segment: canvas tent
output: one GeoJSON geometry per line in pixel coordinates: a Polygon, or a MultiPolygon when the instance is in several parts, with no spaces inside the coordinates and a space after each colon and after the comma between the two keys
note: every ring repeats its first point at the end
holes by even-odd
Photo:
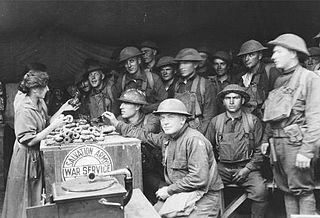
{"type": "Polygon", "coordinates": [[[313,36],[320,31],[320,21],[320,1],[162,1],[0,1],[0,80],[7,82],[17,82],[24,66],[32,61],[39,61],[46,64],[53,81],[56,85],[66,85],[71,83],[83,73],[82,65],[84,58],[93,57],[109,64],[113,49],[127,45],[135,45],[146,39],[152,39],[160,45],[164,54],[175,55],[177,51],[183,47],[195,47],[201,45],[207,45],[211,50],[224,49],[231,49],[236,53],[243,41],[254,38],[264,43],[282,33],[287,32],[294,32],[305,38],[310,45],[313,36]]]}

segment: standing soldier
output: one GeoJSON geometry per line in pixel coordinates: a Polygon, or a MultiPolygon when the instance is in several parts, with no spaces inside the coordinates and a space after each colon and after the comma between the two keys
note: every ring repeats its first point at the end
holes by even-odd
{"type": "Polygon", "coordinates": [[[220,191],[223,187],[222,182],[217,170],[217,167],[213,152],[211,143],[198,131],[189,127],[187,119],[191,114],[188,113],[184,104],[179,100],[170,98],[161,102],[158,108],[154,113],[159,116],[161,125],[163,132],[158,134],[150,133],[143,129],[131,127],[128,125],[115,119],[113,113],[105,112],[104,115],[116,128],[118,132],[126,136],[138,138],[150,146],[162,148],[164,170],[165,180],[166,184],[155,193],[159,200],[155,207],[160,208],[160,213],[166,211],[178,210],[179,205],[184,201],[185,205],[193,203],[188,200],[188,196],[192,198],[194,206],[182,211],[186,213],[184,217],[218,217],[220,209],[220,191]],[[169,200],[171,204],[162,203],[169,200]]]}
{"type": "MultiPolygon", "coordinates": [[[[207,78],[212,82],[216,89],[216,93],[218,93],[224,89],[227,85],[234,83],[232,78],[231,71],[232,64],[230,55],[225,51],[217,51],[213,56],[213,68],[215,71],[215,75],[207,78]]],[[[217,102],[218,108],[218,114],[219,114],[225,111],[225,108],[220,100],[217,102]]]]}
{"type": "Polygon", "coordinates": [[[196,49],[190,48],[185,48],[180,50],[174,59],[179,63],[179,77],[175,85],[175,97],[181,100],[187,107],[188,112],[192,114],[189,124],[192,128],[197,128],[200,132],[204,133],[211,119],[217,114],[216,93],[215,89],[211,82],[203,77],[197,75],[197,69],[199,61],[203,60],[199,54],[196,49]]]}
{"type": "Polygon", "coordinates": [[[261,61],[263,56],[262,51],[268,49],[259,42],[255,40],[250,40],[244,43],[243,43],[237,56],[241,58],[246,70],[245,74],[242,76],[241,80],[240,85],[246,88],[246,90],[250,96],[250,100],[248,103],[248,110],[256,115],[261,119],[262,117],[262,113],[261,108],[269,92],[272,88],[275,80],[279,74],[278,70],[274,67],[265,64],[261,61]]]}
{"type": "Polygon", "coordinates": [[[219,100],[223,101],[226,111],[212,119],[206,131],[206,136],[212,144],[219,160],[218,165],[219,173],[224,184],[236,184],[244,188],[248,194],[248,198],[252,200],[251,217],[256,218],[263,218],[267,207],[267,195],[268,191],[266,187],[265,181],[262,177],[260,170],[260,167],[263,160],[261,152],[262,126],[260,120],[255,116],[241,110],[242,105],[249,101],[250,97],[244,90],[243,88],[236,84],[232,84],[225,87],[218,95],[219,100]]]}
{"type": "Polygon", "coordinates": [[[174,60],[174,58],[170,56],[165,56],[161,58],[160,58],[156,66],[159,70],[161,78],[162,78],[165,88],[168,94],[168,98],[173,98],[174,96],[174,86],[176,78],[177,64],[174,60]]]}
{"type": "MultiPolygon", "coordinates": [[[[128,89],[122,93],[119,99],[118,99],[121,103],[120,107],[121,115],[118,119],[123,121],[131,126],[145,129],[147,132],[158,133],[160,132],[160,123],[159,118],[151,113],[149,114],[144,114],[141,109],[143,105],[147,104],[144,93],[142,91],[135,89],[128,89]]],[[[160,181],[164,181],[163,174],[163,168],[161,163],[162,159],[161,149],[156,147],[156,148],[149,146],[144,143],[141,144],[142,158],[143,190],[145,195],[152,204],[156,203],[157,199],[154,193],[159,189],[160,181]]]]}
{"type": "Polygon", "coordinates": [[[215,74],[215,73],[211,65],[212,63],[211,64],[212,59],[212,55],[208,48],[204,46],[201,46],[196,49],[199,53],[202,59],[203,60],[199,62],[199,64],[197,72],[198,75],[206,78],[210,76],[214,76],[215,74]]]}
{"type": "Polygon", "coordinates": [[[130,88],[136,88],[146,93],[146,99],[149,104],[143,107],[144,112],[149,113],[153,112],[157,107],[161,101],[167,98],[167,93],[162,82],[160,77],[156,74],[142,68],[141,61],[141,57],[142,53],[135,47],[126,47],[121,50],[120,54],[119,61],[125,65],[126,72],[121,76],[118,79],[116,86],[118,91],[122,92],[130,88]]]}
{"type": "Polygon", "coordinates": [[[104,69],[100,62],[96,60],[91,59],[87,59],[86,62],[87,66],[86,67],[86,73],[83,78],[88,78],[91,88],[91,90],[85,102],[85,106],[89,111],[91,120],[96,120],[104,111],[109,110],[118,115],[119,113],[119,107],[116,98],[119,94],[117,89],[115,87],[113,79],[105,79],[106,76],[103,71],[104,69]]]}
{"type": "Polygon", "coordinates": [[[267,122],[265,133],[262,146],[262,153],[266,153],[269,138],[271,154],[274,164],[274,178],[278,187],[284,192],[284,197],[287,215],[288,218],[293,214],[315,214],[315,206],[313,168],[311,160],[316,157],[320,138],[320,77],[313,72],[307,70],[299,65],[299,55],[309,55],[306,45],[304,40],[298,36],[293,34],[283,34],[268,43],[274,45],[272,59],[278,68],[283,70],[282,74],[277,78],[274,86],[274,90],[269,93],[269,96],[265,103],[265,108],[263,120],[267,122]]]}
{"type": "Polygon", "coordinates": [[[140,44],[140,50],[142,53],[142,57],[144,65],[145,70],[150,70],[150,72],[157,73],[156,70],[156,56],[159,54],[160,50],[158,46],[155,42],[151,41],[145,41],[140,44]]]}

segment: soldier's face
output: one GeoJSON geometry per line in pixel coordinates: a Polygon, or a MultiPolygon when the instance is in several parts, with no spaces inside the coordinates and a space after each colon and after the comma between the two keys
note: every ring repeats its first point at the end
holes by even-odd
{"type": "Polygon", "coordinates": [[[83,82],[82,80],[80,87],[82,90],[82,91],[86,93],[90,91],[90,84],[89,80],[84,80],[83,82]]]}
{"type": "Polygon", "coordinates": [[[161,76],[164,81],[168,81],[172,79],[174,75],[174,68],[171,66],[163,66],[162,68],[161,66],[160,73],[161,71],[161,76]]]}
{"type": "Polygon", "coordinates": [[[218,74],[216,75],[222,76],[226,74],[227,72],[227,64],[224,60],[216,58],[215,60],[214,58],[213,64],[213,68],[214,68],[216,73],[218,74]]]}
{"type": "Polygon", "coordinates": [[[241,106],[244,102],[244,100],[241,95],[240,95],[236,93],[228,93],[230,94],[226,94],[223,100],[223,103],[227,111],[231,113],[234,113],[240,110],[241,108],[241,106]]]}
{"type": "Polygon", "coordinates": [[[245,67],[249,69],[250,69],[254,67],[258,64],[262,57],[262,54],[258,52],[251,52],[253,53],[246,54],[242,56],[242,60],[245,67]]]}
{"type": "Polygon", "coordinates": [[[196,70],[197,64],[193,62],[187,61],[181,61],[179,65],[180,75],[182,77],[189,77],[189,76],[194,74],[196,70]]]}
{"type": "Polygon", "coordinates": [[[203,52],[199,52],[200,55],[203,60],[199,62],[199,67],[201,67],[205,66],[205,65],[208,60],[208,54],[203,52]]]}
{"type": "Polygon", "coordinates": [[[165,113],[159,116],[160,121],[162,129],[163,129],[164,133],[168,135],[172,135],[180,131],[184,124],[186,119],[185,116],[182,115],[165,113]]]}
{"type": "Polygon", "coordinates": [[[88,74],[88,78],[90,85],[94,88],[99,87],[102,82],[102,81],[104,77],[102,72],[100,71],[92,71],[94,72],[90,72],[89,76],[88,74]]]}
{"type": "Polygon", "coordinates": [[[152,62],[155,58],[157,51],[154,49],[146,47],[142,48],[141,47],[141,51],[143,54],[143,61],[148,64],[148,63],[152,62]]]}
{"type": "Polygon", "coordinates": [[[307,69],[313,71],[315,66],[319,63],[320,63],[320,56],[314,56],[312,57],[308,57],[304,62],[307,69]]]}
{"type": "Polygon", "coordinates": [[[292,60],[296,58],[297,58],[297,53],[284,47],[276,45],[273,50],[273,54],[271,58],[274,62],[277,68],[286,70],[292,67],[292,60]]]}
{"type": "Polygon", "coordinates": [[[134,117],[134,116],[139,110],[140,106],[133,104],[125,102],[122,102],[120,106],[120,109],[122,118],[127,119],[132,118],[130,117],[134,117]]]}
{"type": "Polygon", "coordinates": [[[126,60],[125,65],[126,71],[130,74],[134,74],[138,72],[140,66],[139,66],[141,62],[140,59],[141,58],[134,57],[132,58],[128,58],[130,59],[126,60]]]}

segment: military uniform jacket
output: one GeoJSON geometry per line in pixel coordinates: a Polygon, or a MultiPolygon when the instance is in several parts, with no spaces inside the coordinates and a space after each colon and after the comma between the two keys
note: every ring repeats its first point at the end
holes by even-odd
{"type": "MultiPolygon", "coordinates": [[[[264,133],[263,142],[268,142],[268,138],[273,137],[273,130],[283,130],[283,128],[289,126],[293,124],[297,124],[302,132],[303,139],[299,142],[301,145],[299,153],[307,157],[312,158],[316,155],[316,151],[320,146],[320,99],[319,95],[320,91],[320,77],[314,72],[304,69],[300,73],[306,75],[299,77],[304,79],[298,84],[302,86],[301,92],[298,96],[297,100],[294,105],[288,118],[275,122],[268,122],[264,133]]],[[[273,88],[277,88],[286,84],[291,78],[296,67],[293,68],[282,73],[277,79],[273,88]]]]}
{"type": "MultiPolygon", "coordinates": [[[[227,114],[227,112],[225,112],[217,116],[212,119],[208,127],[205,135],[208,140],[212,143],[214,151],[217,152],[217,156],[219,155],[218,150],[217,140],[216,139],[218,130],[216,124],[218,116],[223,116],[224,124],[223,129],[223,133],[235,133],[235,140],[233,143],[240,146],[242,144],[246,145],[249,149],[244,131],[243,123],[244,118],[243,111],[238,118],[237,116],[233,121],[227,114]]],[[[247,168],[251,170],[255,170],[259,169],[263,159],[261,152],[261,143],[263,131],[262,126],[260,120],[256,116],[252,115],[253,121],[253,126],[252,131],[254,143],[254,147],[250,149],[252,149],[252,155],[250,161],[246,165],[247,168]]],[[[245,150],[240,150],[229,151],[235,154],[230,154],[230,156],[236,156],[241,157],[242,154],[235,153],[243,151],[245,150]]],[[[234,146],[237,147],[239,146],[234,146]]]]}

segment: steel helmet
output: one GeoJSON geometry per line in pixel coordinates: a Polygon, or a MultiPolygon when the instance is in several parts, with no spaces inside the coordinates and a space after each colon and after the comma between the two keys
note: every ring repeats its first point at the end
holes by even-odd
{"type": "Polygon", "coordinates": [[[221,98],[219,99],[223,100],[226,94],[232,93],[236,93],[242,96],[245,100],[244,104],[248,102],[250,99],[250,95],[240,86],[236,84],[231,84],[229,85],[228,85],[221,91],[217,94],[218,98],[221,98]]]}
{"type": "Polygon", "coordinates": [[[133,104],[146,105],[147,103],[145,94],[141,91],[137,89],[128,89],[122,93],[120,97],[121,98],[118,98],[119,101],[133,104]]]}
{"type": "Polygon", "coordinates": [[[160,68],[161,67],[169,65],[176,65],[177,63],[174,59],[173,57],[169,56],[163,56],[165,57],[161,57],[158,62],[157,61],[156,67],[160,68]]]}
{"type": "Polygon", "coordinates": [[[226,64],[230,64],[231,62],[231,58],[229,54],[225,51],[219,51],[215,52],[213,56],[213,60],[216,59],[220,59],[226,62],[228,63],[226,64]]]}
{"type": "Polygon", "coordinates": [[[158,46],[155,42],[151,41],[147,41],[149,40],[142,42],[139,47],[141,48],[139,49],[146,48],[150,48],[156,50],[159,54],[160,52],[160,50],[158,46]]]}
{"type": "Polygon", "coordinates": [[[142,55],[141,51],[138,48],[134,47],[126,47],[122,49],[119,56],[119,62],[122,62],[130,58],[142,55]]]}
{"type": "Polygon", "coordinates": [[[155,114],[168,113],[179,114],[189,116],[191,116],[190,112],[189,114],[186,107],[183,102],[177,99],[173,98],[168,98],[160,103],[157,110],[157,111],[152,112],[155,114]]]}
{"type": "Polygon", "coordinates": [[[177,61],[203,61],[203,59],[200,55],[198,51],[192,48],[185,48],[181,50],[180,50],[176,56],[174,60],[177,61]]]}
{"type": "Polygon", "coordinates": [[[294,34],[288,33],[278,36],[276,39],[268,42],[268,44],[281,46],[286,48],[289,49],[293,50],[309,55],[309,54],[305,41],[300,37],[294,34]]]}
{"type": "Polygon", "coordinates": [[[238,54],[236,55],[239,56],[240,56],[254,52],[263,51],[261,50],[265,50],[268,48],[266,47],[265,47],[259,42],[255,40],[249,40],[242,44],[242,45],[238,54]]]}

